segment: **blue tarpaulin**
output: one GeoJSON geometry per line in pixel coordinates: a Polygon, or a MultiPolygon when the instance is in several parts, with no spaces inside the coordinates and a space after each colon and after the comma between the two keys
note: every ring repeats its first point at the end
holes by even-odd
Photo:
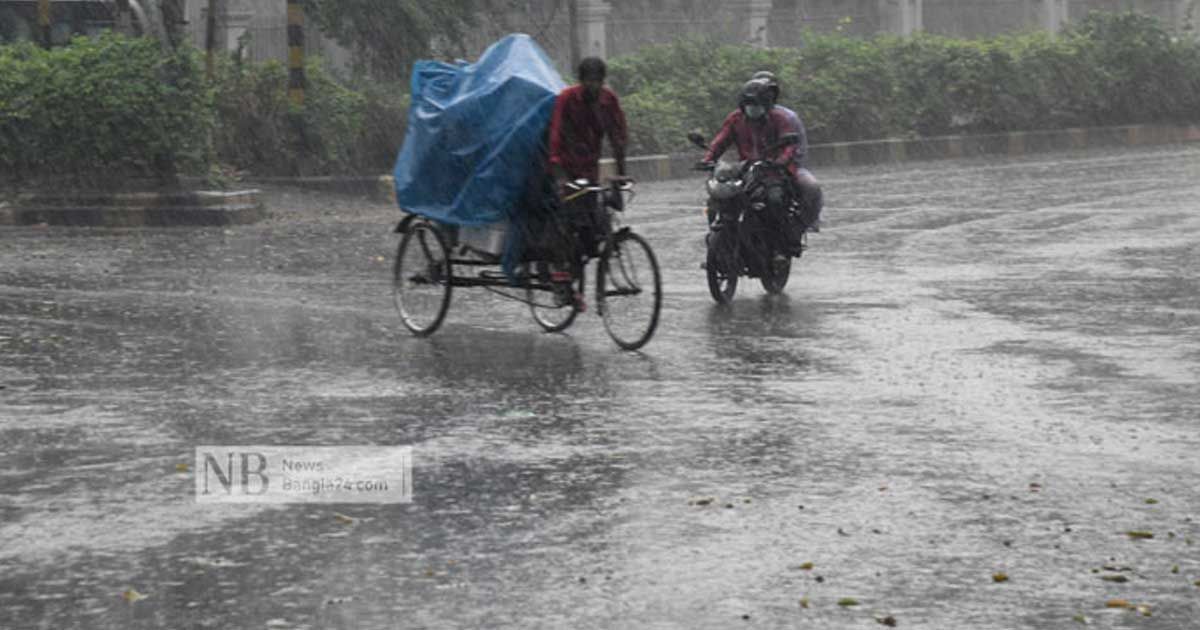
{"type": "Polygon", "coordinates": [[[519,204],[530,177],[540,175],[546,130],[553,110],[554,98],[566,85],[550,60],[528,35],[510,35],[489,47],[475,64],[420,61],[415,64],[411,84],[412,99],[406,135],[394,171],[397,200],[403,210],[454,225],[480,225],[505,220],[519,221],[519,204]]]}

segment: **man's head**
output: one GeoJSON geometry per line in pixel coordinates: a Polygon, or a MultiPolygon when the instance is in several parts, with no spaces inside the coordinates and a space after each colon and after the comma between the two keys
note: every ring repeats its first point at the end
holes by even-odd
{"type": "Polygon", "coordinates": [[[777,104],[781,92],[777,78],[775,74],[769,71],[758,71],[752,76],[752,80],[762,80],[766,83],[771,96],[771,105],[777,104]]]}
{"type": "Polygon", "coordinates": [[[761,79],[755,79],[745,83],[739,93],[738,106],[746,117],[754,121],[762,120],[765,116],[772,103],[768,83],[761,79]]]}
{"type": "Polygon", "coordinates": [[[577,71],[577,77],[580,83],[584,88],[584,94],[590,101],[598,98],[604,82],[606,74],[606,67],[604,62],[600,59],[596,57],[589,57],[582,60],[579,65],[577,71]]]}

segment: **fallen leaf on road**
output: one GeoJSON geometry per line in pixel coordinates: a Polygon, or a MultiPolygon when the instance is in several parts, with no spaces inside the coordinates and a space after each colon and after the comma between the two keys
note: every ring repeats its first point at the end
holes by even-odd
{"type": "Polygon", "coordinates": [[[1148,498],[1144,500],[1147,505],[1153,505],[1158,503],[1158,500],[1153,498],[1148,498]]]}
{"type": "Polygon", "coordinates": [[[1135,607],[1126,600],[1120,599],[1111,599],[1105,602],[1106,608],[1114,608],[1131,609],[1135,607]]]}
{"type": "Polygon", "coordinates": [[[814,563],[810,561],[811,562],[805,562],[803,563],[798,567],[802,570],[812,570],[814,567],[814,563]]]}
{"type": "Polygon", "coordinates": [[[1179,566],[1177,565],[1173,565],[1171,571],[1172,574],[1178,574],[1179,572],[1179,566]]]}
{"type": "Polygon", "coordinates": [[[1008,581],[1009,577],[1006,573],[1002,572],[997,572],[992,575],[992,578],[995,583],[1002,583],[1008,581]]]}
{"type": "Polygon", "coordinates": [[[877,618],[876,621],[881,624],[888,627],[897,627],[897,622],[894,616],[890,615],[882,618],[877,618]]]}
{"type": "Polygon", "coordinates": [[[189,468],[187,464],[183,463],[176,463],[175,468],[176,472],[184,473],[188,471],[189,468]]]}
{"type": "Polygon", "coordinates": [[[806,610],[809,606],[809,599],[806,597],[802,597],[799,601],[800,606],[806,610]]]}
{"type": "Polygon", "coordinates": [[[714,501],[714,498],[710,497],[703,498],[694,500],[694,504],[700,506],[706,506],[710,504],[714,501]]]}
{"type": "Polygon", "coordinates": [[[1150,606],[1146,605],[1140,605],[1135,609],[1142,615],[1147,617],[1153,615],[1150,606]]]}
{"type": "Polygon", "coordinates": [[[1141,531],[1135,530],[1133,531],[1127,531],[1126,534],[1132,539],[1150,539],[1154,538],[1154,533],[1147,531],[1141,531]]]}
{"type": "Polygon", "coordinates": [[[334,519],[338,522],[347,525],[352,525],[357,521],[354,518],[340,513],[334,513],[334,519]]]}
{"type": "Polygon", "coordinates": [[[1088,622],[1085,616],[1081,614],[1077,614],[1071,619],[1078,623],[1086,625],[1088,622]]]}
{"type": "Polygon", "coordinates": [[[1102,580],[1111,582],[1122,583],[1128,582],[1128,578],[1123,575],[1104,575],[1100,577],[1102,580]]]}
{"type": "Polygon", "coordinates": [[[122,598],[128,602],[133,603],[147,598],[149,596],[139,592],[131,588],[126,590],[122,594],[122,598]]]}
{"type": "Polygon", "coordinates": [[[837,605],[844,607],[856,606],[860,604],[855,598],[846,597],[838,600],[837,605]]]}

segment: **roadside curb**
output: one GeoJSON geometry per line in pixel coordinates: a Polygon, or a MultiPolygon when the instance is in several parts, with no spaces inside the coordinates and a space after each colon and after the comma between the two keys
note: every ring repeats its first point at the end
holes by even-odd
{"type": "Polygon", "coordinates": [[[115,193],[87,192],[38,192],[18,194],[0,205],[0,225],[32,225],[41,224],[74,226],[119,227],[213,226],[254,223],[266,217],[266,211],[257,189],[227,192],[214,191],[115,193]]]}
{"type": "MultiPolygon", "coordinates": [[[[1149,146],[1193,142],[1200,142],[1200,125],[1133,125],[1112,127],[1074,128],[993,134],[944,136],[914,139],[890,139],[811,145],[809,149],[809,163],[816,167],[868,165],[990,156],[1019,156],[1038,153],[1105,147],[1149,146]]],[[[655,155],[627,158],[627,174],[642,182],[696,177],[693,167],[698,158],[697,154],[655,155]]],[[[612,160],[601,160],[602,176],[615,175],[615,165],[612,160]]]]}
{"type": "Polygon", "coordinates": [[[377,176],[317,176],[295,177],[249,177],[242,183],[262,185],[280,185],[318,191],[366,197],[374,201],[381,201],[395,202],[394,181],[392,175],[379,175],[377,176]]]}

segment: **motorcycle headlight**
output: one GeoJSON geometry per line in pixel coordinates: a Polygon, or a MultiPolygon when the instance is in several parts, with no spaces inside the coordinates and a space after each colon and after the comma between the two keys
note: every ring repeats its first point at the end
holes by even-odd
{"type": "Polygon", "coordinates": [[[713,173],[713,178],[721,182],[736,180],[740,172],[740,167],[732,163],[723,161],[718,164],[713,173]]]}
{"type": "Polygon", "coordinates": [[[715,179],[710,179],[707,183],[707,190],[710,197],[721,200],[728,199],[738,194],[741,189],[741,180],[719,181],[715,179]]]}

